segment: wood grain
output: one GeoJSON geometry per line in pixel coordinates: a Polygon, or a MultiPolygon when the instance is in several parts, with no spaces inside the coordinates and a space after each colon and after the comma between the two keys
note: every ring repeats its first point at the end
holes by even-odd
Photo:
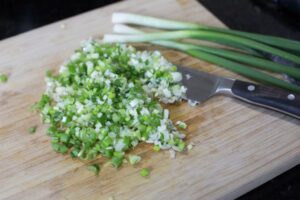
{"type": "MultiPolygon", "coordinates": [[[[187,132],[188,136],[187,140],[196,143],[195,148],[189,153],[178,154],[176,159],[170,159],[168,152],[154,153],[149,145],[142,145],[133,152],[140,154],[144,159],[137,167],[125,166],[118,170],[107,166],[103,168],[100,176],[96,177],[86,169],[86,163],[71,159],[68,155],[63,156],[52,151],[50,146],[49,139],[45,134],[45,128],[41,123],[38,115],[29,111],[29,107],[37,100],[45,88],[44,75],[48,69],[57,69],[62,62],[78,47],[81,41],[89,37],[100,37],[105,33],[111,32],[112,26],[110,18],[113,11],[125,11],[167,18],[193,21],[216,26],[223,26],[215,17],[194,0],[130,0],[99,9],[46,26],[0,42],[0,72],[9,74],[9,82],[0,86],[0,199],[107,199],[113,196],[116,200],[139,199],[232,199],[246,192],[294,166],[300,163],[300,140],[299,121],[275,112],[256,107],[225,97],[218,96],[197,107],[190,107],[185,103],[169,106],[172,119],[186,121],[189,126],[187,132]],[[138,173],[141,167],[148,167],[152,168],[151,177],[147,179],[140,177],[138,173]],[[36,134],[30,136],[26,130],[33,125],[39,125],[36,134]],[[66,24],[64,30],[60,27],[62,23],[66,24]]],[[[233,77],[238,77],[232,73],[209,64],[170,50],[163,50],[164,54],[170,61],[217,74],[233,77]]]]}

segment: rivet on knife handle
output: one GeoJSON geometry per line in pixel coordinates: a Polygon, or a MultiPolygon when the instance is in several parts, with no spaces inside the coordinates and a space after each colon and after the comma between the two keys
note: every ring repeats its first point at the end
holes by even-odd
{"type": "Polygon", "coordinates": [[[234,96],[240,99],[253,104],[272,109],[292,116],[300,119],[300,95],[298,94],[290,93],[287,91],[276,88],[259,85],[238,80],[236,80],[232,87],[232,92],[234,96]]]}

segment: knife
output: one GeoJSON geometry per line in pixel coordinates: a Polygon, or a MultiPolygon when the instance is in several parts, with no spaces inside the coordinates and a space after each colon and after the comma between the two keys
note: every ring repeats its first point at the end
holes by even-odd
{"type": "Polygon", "coordinates": [[[190,101],[199,103],[203,102],[213,96],[219,94],[224,94],[241,100],[249,103],[274,110],[291,116],[300,119],[300,95],[293,93],[277,88],[265,86],[243,81],[218,76],[208,73],[193,69],[187,67],[177,66],[178,71],[182,73],[182,83],[187,89],[186,98],[190,101]]]}

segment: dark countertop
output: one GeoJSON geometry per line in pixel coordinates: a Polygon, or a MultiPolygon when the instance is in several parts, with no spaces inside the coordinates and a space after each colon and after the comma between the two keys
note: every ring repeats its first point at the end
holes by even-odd
{"type": "MultiPolygon", "coordinates": [[[[290,38],[300,40],[300,18],[281,9],[272,3],[279,0],[199,0],[198,0],[223,22],[230,28],[259,33],[268,34],[290,38]]],[[[76,1],[60,0],[45,0],[41,1],[35,0],[1,0],[0,5],[0,40],[53,22],[65,18],[118,1],[119,0],[80,0],[76,1]]],[[[264,200],[268,199],[277,200],[300,200],[300,164],[292,169],[244,195],[239,198],[239,200],[264,200]]]]}
{"type": "MultiPolygon", "coordinates": [[[[284,0],[223,0],[221,4],[219,0],[197,0],[200,2],[217,17],[230,28],[245,31],[277,36],[284,37],[292,39],[300,40],[300,11],[298,16],[293,14],[289,11],[285,10],[276,4],[271,2],[278,1],[286,1],[284,0]]],[[[298,0],[293,0],[296,1],[300,1],[298,0]]]]}

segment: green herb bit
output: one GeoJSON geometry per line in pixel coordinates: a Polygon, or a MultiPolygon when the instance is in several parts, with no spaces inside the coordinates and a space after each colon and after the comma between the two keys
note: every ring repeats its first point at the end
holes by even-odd
{"type": "Polygon", "coordinates": [[[181,141],[180,141],[178,145],[178,147],[179,151],[183,151],[185,147],[185,142],[181,141]]]}
{"type": "Polygon", "coordinates": [[[36,103],[32,104],[29,108],[29,111],[34,112],[32,111],[37,111],[38,109],[38,103],[36,103]]]}
{"type": "Polygon", "coordinates": [[[111,161],[112,165],[116,168],[118,168],[122,165],[124,158],[124,153],[122,152],[114,152],[114,154],[111,161]]]}
{"type": "Polygon", "coordinates": [[[187,145],[187,150],[190,151],[191,151],[194,146],[194,145],[195,144],[191,143],[187,145]]]}
{"type": "Polygon", "coordinates": [[[53,77],[53,71],[51,70],[47,70],[46,73],[46,77],[53,77]]]}
{"type": "Polygon", "coordinates": [[[0,83],[4,83],[7,82],[8,78],[7,75],[3,74],[0,74],[0,83]]]}
{"type": "Polygon", "coordinates": [[[177,124],[179,128],[184,129],[188,128],[187,127],[186,123],[181,121],[177,121],[176,124],[177,124]]]}
{"type": "Polygon", "coordinates": [[[31,134],[34,134],[36,132],[37,126],[33,126],[33,127],[28,128],[28,132],[31,134]]]}
{"type": "Polygon", "coordinates": [[[68,147],[66,145],[57,143],[56,142],[52,142],[51,145],[53,149],[54,150],[60,153],[64,154],[68,152],[68,147]]]}
{"type": "Polygon", "coordinates": [[[142,170],[141,168],[140,175],[143,177],[148,177],[150,174],[150,169],[148,168],[143,168],[142,170]]]}
{"type": "Polygon", "coordinates": [[[100,166],[97,164],[93,164],[88,166],[88,170],[94,173],[95,175],[99,175],[100,170],[100,166]]]}
{"type": "Polygon", "coordinates": [[[134,165],[141,161],[141,157],[136,155],[130,155],[128,156],[130,164],[133,165],[134,165]]]}
{"type": "Polygon", "coordinates": [[[160,151],[160,147],[156,145],[154,147],[153,145],[153,150],[157,152],[160,151]]]}

